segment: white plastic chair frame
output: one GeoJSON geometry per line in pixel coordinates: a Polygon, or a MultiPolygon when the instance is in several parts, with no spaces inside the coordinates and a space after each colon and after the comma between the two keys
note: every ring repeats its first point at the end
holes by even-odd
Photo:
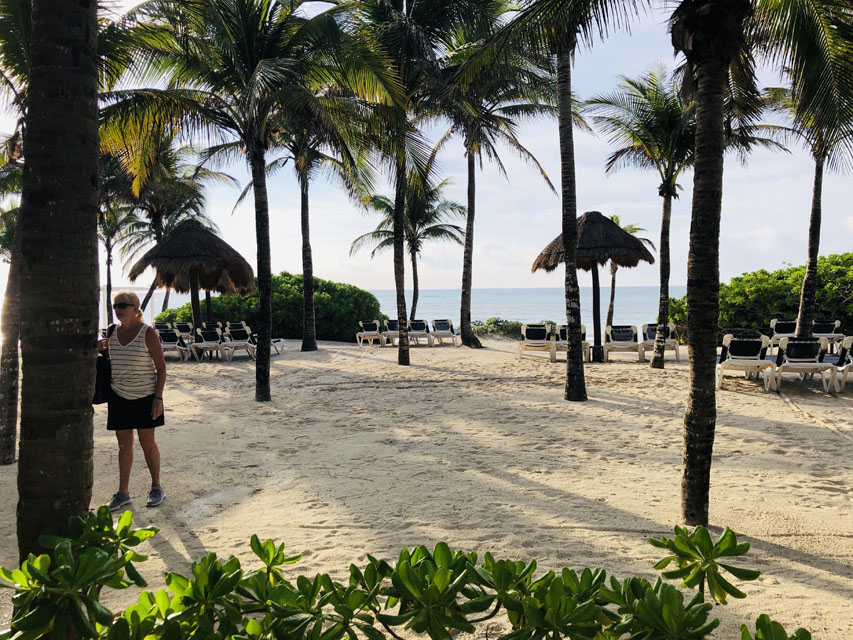
{"type": "Polygon", "coordinates": [[[359,321],[359,324],[362,330],[356,333],[357,346],[362,347],[366,341],[368,346],[372,346],[375,339],[382,346],[384,346],[385,340],[380,331],[380,324],[378,320],[373,320],[371,321],[359,321]],[[369,325],[366,329],[365,325],[369,325]]]}
{"type": "Polygon", "coordinates": [[[736,340],[760,342],[757,353],[753,356],[732,355],[729,351],[734,337],[731,333],[723,337],[722,343],[724,350],[728,352],[726,359],[717,363],[715,373],[717,390],[721,389],[722,381],[725,371],[730,370],[743,372],[746,378],[750,379],[753,375],[761,375],[763,379],[765,390],[776,389],[775,378],[775,370],[776,366],[774,361],[762,358],[762,354],[768,353],[771,340],[768,336],[762,335],[758,338],[740,339],[736,340]]]}
{"type": "Polygon", "coordinates": [[[458,332],[455,332],[452,323],[449,319],[436,319],[432,321],[432,337],[434,342],[443,345],[443,341],[445,338],[451,340],[454,347],[458,346],[457,342],[458,336],[458,332]]]}
{"type": "Polygon", "coordinates": [[[197,339],[190,346],[192,354],[196,361],[200,361],[199,352],[200,350],[203,357],[206,352],[215,352],[221,355],[226,360],[225,352],[221,341],[222,331],[217,328],[213,329],[197,329],[197,339]],[[215,332],[219,339],[216,341],[205,339],[204,334],[210,334],[215,332]]]}
{"type": "Polygon", "coordinates": [[[157,329],[158,335],[160,340],[162,349],[164,353],[172,351],[176,352],[182,361],[186,361],[190,357],[189,348],[184,342],[180,332],[177,329],[157,329]]]}
{"type": "Polygon", "coordinates": [[[522,339],[518,346],[518,358],[521,359],[524,351],[528,350],[533,351],[546,351],[551,362],[556,362],[556,344],[553,340],[549,338],[551,331],[551,326],[549,322],[544,324],[523,324],[521,328],[522,339]],[[544,335],[542,339],[532,339],[528,338],[527,333],[529,329],[544,330],[544,335]]]}
{"type": "Polygon", "coordinates": [[[381,334],[384,340],[383,345],[387,343],[394,347],[395,340],[399,340],[399,333],[398,329],[391,329],[390,326],[398,327],[398,321],[393,319],[389,319],[385,321],[385,330],[381,332],[381,334]]]}
{"type": "Polygon", "coordinates": [[[250,329],[244,325],[235,325],[227,327],[223,335],[222,351],[226,360],[231,362],[236,351],[241,349],[246,351],[251,359],[255,359],[256,346],[252,341],[250,329]]]}
{"type": "Polygon", "coordinates": [[[825,338],[815,339],[819,345],[818,353],[814,357],[802,358],[791,358],[787,351],[789,346],[794,341],[787,337],[783,337],[779,342],[779,350],[784,354],[782,363],[776,365],[776,392],[780,391],[784,372],[799,374],[800,380],[808,376],[810,380],[815,374],[820,374],[823,387],[825,391],[830,391],[830,382],[835,365],[830,362],[823,362],[819,361],[821,352],[826,353],[828,342],[825,338]]]}
{"type": "MultiPolygon", "coordinates": [[[[664,345],[664,355],[667,350],[674,350],[676,361],[680,363],[679,345],[678,338],[675,332],[675,324],[671,322],[667,324],[667,335],[664,345]]],[[[661,325],[658,323],[648,323],[642,325],[642,336],[643,340],[640,344],[640,350],[643,360],[645,360],[645,352],[648,350],[654,352],[655,338],[649,338],[648,331],[651,326],[656,330],[661,325]]]]}
{"type": "Polygon", "coordinates": [[[825,338],[828,342],[828,350],[832,351],[833,347],[844,340],[845,336],[838,331],[841,324],[841,320],[815,320],[813,323],[812,336],[816,338],[825,338]],[[821,329],[832,329],[829,331],[821,331],[821,329]]]}
{"type": "MultiPolygon", "coordinates": [[[[568,345],[567,340],[563,339],[562,335],[566,332],[566,326],[558,324],[555,328],[554,334],[555,350],[557,352],[561,351],[566,352],[568,351],[568,345]]],[[[591,360],[590,355],[590,343],[585,339],[586,331],[586,327],[582,323],[581,327],[582,343],[582,356],[583,360],[588,362],[591,360]]]]}
{"type": "Polygon", "coordinates": [[[426,321],[415,319],[408,322],[408,336],[410,343],[419,344],[421,339],[425,339],[429,347],[433,346],[434,338],[429,332],[429,328],[426,321]]]}
{"type": "Polygon", "coordinates": [[[847,336],[841,343],[839,351],[839,358],[831,372],[830,387],[830,392],[840,393],[845,390],[847,379],[853,372],[853,336],[847,336]]]}
{"type": "Polygon", "coordinates": [[[795,337],[796,319],[777,319],[775,318],[770,321],[770,327],[774,334],[770,338],[770,343],[769,348],[778,347],[780,340],[785,337],[795,337]],[[789,331],[777,331],[777,324],[782,323],[792,330],[789,331]],[[793,323],[793,327],[789,326],[793,323]]]}
{"type": "Polygon", "coordinates": [[[636,352],[638,355],[638,361],[642,362],[645,354],[641,351],[638,339],[638,331],[636,326],[632,325],[608,325],[605,329],[605,342],[604,347],[605,361],[610,362],[610,352],[636,352]],[[630,327],[633,331],[633,338],[630,340],[614,340],[612,333],[614,327],[618,328],[623,327],[630,327]]]}

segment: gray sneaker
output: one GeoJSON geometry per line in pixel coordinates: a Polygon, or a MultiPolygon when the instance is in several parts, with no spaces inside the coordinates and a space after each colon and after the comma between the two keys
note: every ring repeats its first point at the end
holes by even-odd
{"type": "Polygon", "coordinates": [[[164,490],[160,487],[152,487],[148,496],[147,507],[156,507],[160,505],[165,500],[166,496],[164,490]]]}
{"type": "Polygon", "coordinates": [[[113,496],[109,504],[110,511],[116,511],[127,505],[131,504],[131,499],[128,493],[117,491],[113,496]]]}

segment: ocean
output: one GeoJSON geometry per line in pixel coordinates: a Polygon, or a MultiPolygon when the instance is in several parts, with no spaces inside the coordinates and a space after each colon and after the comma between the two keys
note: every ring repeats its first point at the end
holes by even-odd
{"type": "MultiPolygon", "coordinates": [[[[493,317],[530,323],[548,320],[563,324],[565,320],[564,291],[561,287],[549,288],[508,288],[476,289],[472,290],[472,320],[486,320],[493,317]]],[[[655,286],[617,286],[615,302],[614,323],[640,326],[645,323],[654,322],[657,315],[659,289],[655,286]]],[[[439,318],[449,318],[458,326],[459,320],[460,290],[456,289],[426,289],[420,291],[416,313],[419,319],[431,320],[439,318]]],[[[371,292],[378,298],[382,312],[390,317],[396,317],[396,295],[394,290],[376,290],[371,292]]],[[[592,287],[581,287],[581,303],[582,321],[592,332],[592,287]]],[[[158,290],[153,296],[145,315],[148,323],[160,312],[164,293],[158,290]]],[[[189,294],[177,294],[173,292],[170,297],[170,307],[175,308],[189,302],[189,294]]],[[[605,320],[610,291],[608,287],[601,287],[602,327],[605,320]]],[[[686,286],[670,286],[670,295],[674,298],[686,295],[686,286]]],[[[411,310],[412,290],[406,290],[407,310],[411,310]]],[[[141,288],[137,292],[141,299],[148,290],[141,288]]],[[[101,309],[101,326],[105,325],[104,310],[101,309]]]]}

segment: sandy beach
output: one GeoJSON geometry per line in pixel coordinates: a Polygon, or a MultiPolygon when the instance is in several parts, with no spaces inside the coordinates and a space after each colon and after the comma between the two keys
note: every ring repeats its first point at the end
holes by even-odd
{"type": "MultiPolygon", "coordinates": [[[[588,403],[573,404],[562,401],[565,360],[552,364],[542,352],[517,360],[515,341],[489,340],[487,350],[413,347],[410,368],[396,366],[396,350],[323,342],[318,352],[303,354],[294,340],[271,362],[273,402],[254,403],[254,363],[238,355],[233,362],[180,363],[171,355],[165,399],[168,425],[158,432],[167,500],[158,511],[144,507],[149,480],[138,445],[131,486],[136,524],[162,528],[150,545],[151,559],[139,567],[153,589],[162,587],[164,570],[187,571],[190,560],[210,551],[251,560],[248,540],[252,533],[286,542],[289,552],[303,552],[304,560],[289,569],[290,576],[326,571],[343,580],[350,562],[362,563],[366,552],[392,560],[401,547],[447,541],[451,547],[515,559],[538,558],[540,570],[587,566],[604,568],[610,575],[655,577],[652,565],[662,555],[645,541],[651,536],[671,535],[679,514],[682,415],[687,392],[686,348],[680,364],[668,361],[665,371],[652,370],[623,353],[615,363],[587,366],[588,403]]],[[[767,612],[790,631],[802,625],[818,640],[851,638],[853,624],[853,393],[837,398],[824,393],[817,382],[784,384],[782,396],[765,391],[760,383],[732,375],[720,392],[710,511],[714,534],[729,525],[753,549],[740,564],[763,571],[753,583],[738,583],[749,597],[713,611],[723,622],[713,637],[739,639],[739,625],[767,612]]],[[[105,431],[106,408],[96,407],[94,506],[107,502],[117,486],[117,449],[113,435],[105,431]]],[[[16,466],[0,467],[0,565],[15,565],[16,466]]],[[[105,599],[114,611],[136,599],[135,589],[105,599]]],[[[9,624],[9,592],[0,594],[0,629],[9,624]]]]}

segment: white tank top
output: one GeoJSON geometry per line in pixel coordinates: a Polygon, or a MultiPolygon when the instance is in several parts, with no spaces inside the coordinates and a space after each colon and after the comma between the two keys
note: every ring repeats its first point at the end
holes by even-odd
{"type": "Polygon", "coordinates": [[[118,339],[118,330],[114,330],[110,340],[110,353],[112,377],[112,390],[121,397],[129,400],[142,398],[155,393],[157,376],[152,357],[148,350],[145,338],[149,326],[143,323],[135,337],[126,345],[121,345],[118,339]]]}

